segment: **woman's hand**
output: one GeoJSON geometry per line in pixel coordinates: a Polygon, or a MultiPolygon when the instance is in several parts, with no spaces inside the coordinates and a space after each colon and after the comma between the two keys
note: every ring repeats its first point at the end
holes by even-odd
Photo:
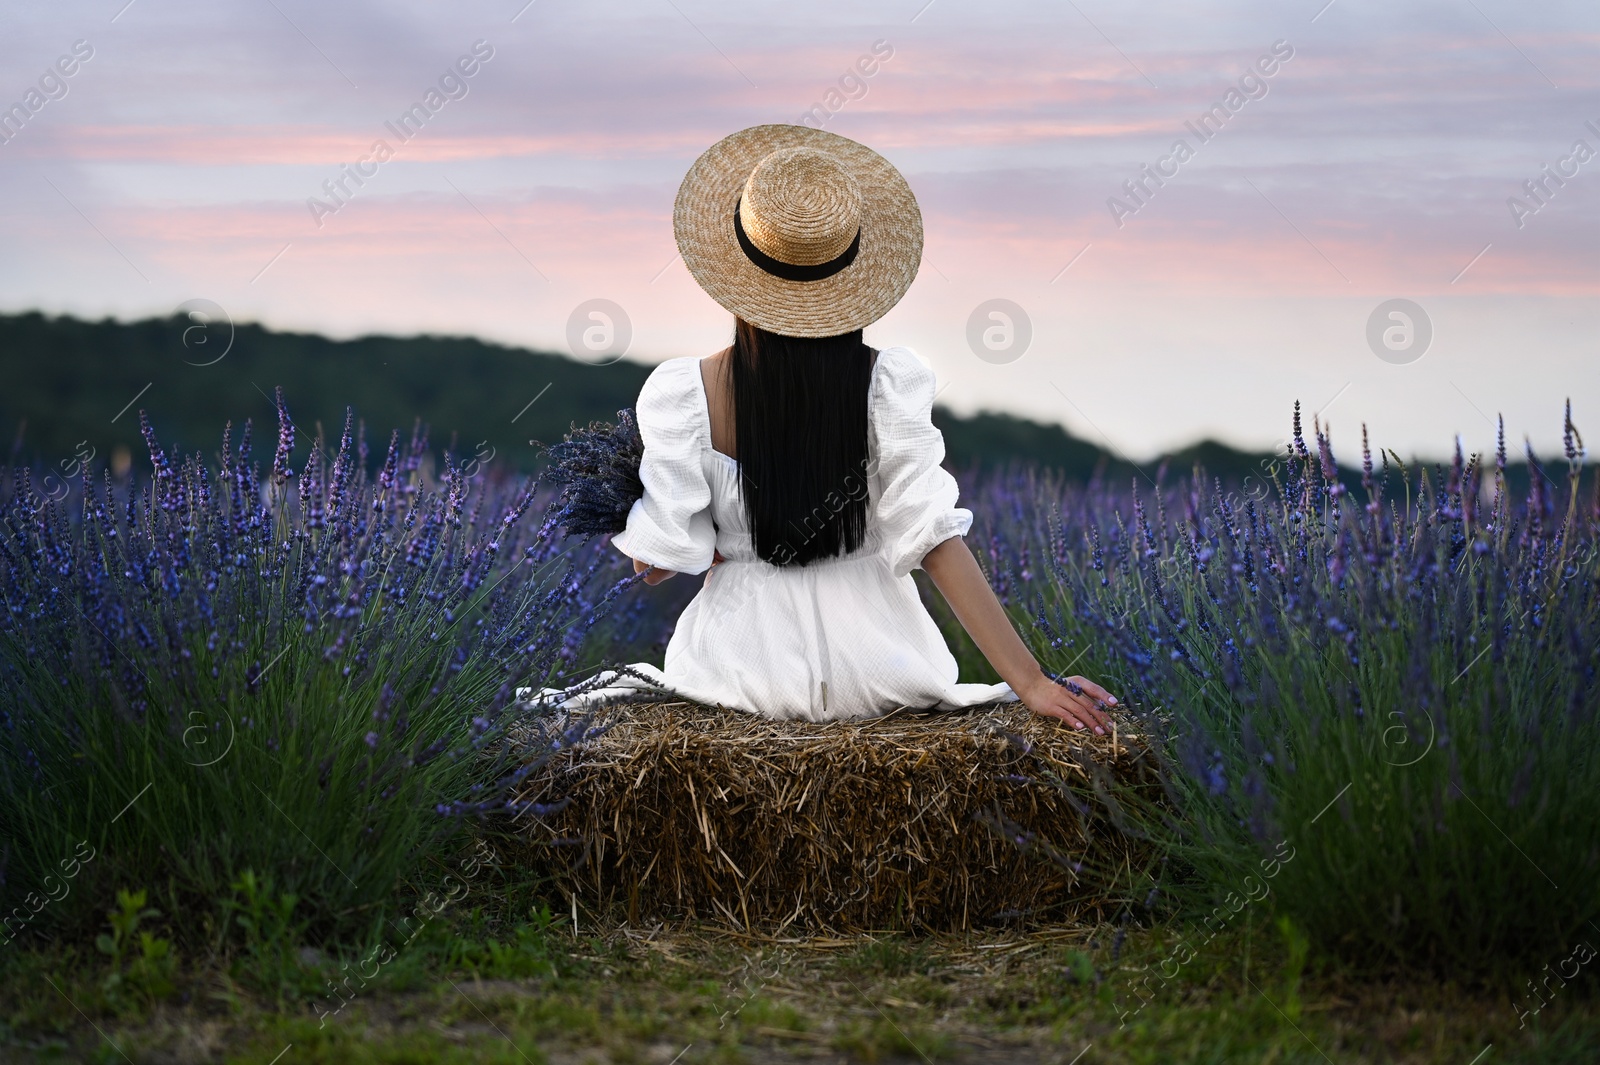
{"type": "Polygon", "coordinates": [[[634,573],[645,573],[644,581],[648,585],[654,586],[675,575],[676,571],[656,567],[637,559],[633,559],[634,573]]]}
{"type": "Polygon", "coordinates": [[[1104,707],[1116,705],[1116,699],[1100,686],[1080,676],[1069,677],[1060,685],[1044,674],[1039,665],[1023,643],[989,585],[968,546],[960,537],[953,537],[936,546],[923,560],[923,568],[939,589],[957,617],[992,666],[1031,710],[1040,715],[1058,718],[1079,729],[1090,728],[1105,735],[1112,726],[1104,707]],[[1073,692],[1066,684],[1076,685],[1082,694],[1073,692]]]}
{"type": "Polygon", "coordinates": [[[719,551],[714,549],[714,554],[711,566],[706,569],[702,585],[704,587],[708,587],[711,581],[716,567],[720,564],[726,561],[719,551]]]}
{"type": "MultiPolygon", "coordinates": [[[[638,559],[633,559],[634,573],[646,573],[644,580],[647,585],[654,586],[676,575],[676,571],[653,566],[638,559]]],[[[713,566],[725,561],[720,551],[714,551],[713,566]]]]}
{"type": "Polygon", "coordinates": [[[1078,729],[1091,728],[1096,734],[1105,735],[1112,727],[1112,722],[1107,709],[1116,705],[1116,698],[1099,685],[1081,676],[1072,676],[1059,683],[1040,672],[1035,680],[1021,689],[1014,689],[1028,708],[1038,715],[1058,718],[1078,729]],[[1079,689],[1079,693],[1073,692],[1072,687],[1079,689]]]}

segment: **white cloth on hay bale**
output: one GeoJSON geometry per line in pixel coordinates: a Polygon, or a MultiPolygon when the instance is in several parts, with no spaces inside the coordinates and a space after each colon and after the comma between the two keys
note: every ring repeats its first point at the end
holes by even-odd
{"type": "Polygon", "coordinates": [[[910,349],[895,346],[878,352],[869,391],[869,459],[867,469],[824,505],[842,510],[845,494],[869,493],[866,537],[855,553],[799,566],[775,566],[756,557],[739,492],[737,463],[712,447],[708,408],[698,358],[670,359],[651,372],[635,408],[645,449],[640,473],[645,491],[612,543],[630,557],[685,574],[707,573],[703,588],[685,609],[666,648],[664,669],[641,663],[627,668],[638,676],[606,671],[573,688],[519,689],[518,698],[542,706],[576,709],[662,693],[775,718],[820,721],[875,717],[898,708],[952,709],[1018,699],[1008,685],[958,684],[958,666],[909,575],[936,544],[969,531],[972,514],[957,506],[957,482],[943,467],[944,439],[931,420],[935,375],[910,349]],[[726,560],[712,566],[715,551],[726,560]]]}

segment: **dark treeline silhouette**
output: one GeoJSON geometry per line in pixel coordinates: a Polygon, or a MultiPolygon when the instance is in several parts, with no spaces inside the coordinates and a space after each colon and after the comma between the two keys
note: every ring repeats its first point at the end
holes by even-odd
{"type": "MultiPolygon", "coordinates": [[[[301,456],[320,425],[329,442],[336,443],[347,405],[365,422],[371,463],[380,461],[392,429],[408,438],[416,418],[430,425],[434,452],[450,447],[459,461],[532,470],[540,464],[540,443],[555,443],[574,425],[614,420],[617,410],[632,406],[651,366],[626,360],[595,367],[563,355],[502,346],[467,337],[365,337],[344,341],[241,323],[231,327],[178,316],[127,323],[31,313],[0,315],[0,443],[14,463],[66,469],[77,455],[92,451],[98,462],[143,456],[138,411],[145,410],[168,452],[215,453],[226,421],[254,420],[258,454],[268,460],[277,427],[273,391],[280,385],[300,434],[296,455],[301,456]]],[[[946,439],[949,466],[966,469],[1032,464],[1058,469],[1072,479],[1149,480],[1166,462],[1168,483],[1191,472],[1196,464],[1230,484],[1261,473],[1266,457],[1208,440],[1138,466],[1060,427],[995,412],[960,418],[941,406],[934,416],[946,439]]],[[[1360,453],[1344,440],[1335,442],[1343,480],[1358,488],[1360,453]]],[[[1515,461],[1508,474],[1519,493],[1526,484],[1526,465],[1515,461]]],[[[1563,479],[1561,457],[1551,455],[1546,463],[1553,481],[1563,479]]]]}
{"type": "Polygon", "coordinates": [[[416,418],[429,424],[435,453],[452,444],[459,460],[532,469],[540,450],[529,441],[555,442],[575,423],[614,419],[618,408],[631,406],[650,368],[632,361],[594,367],[566,357],[501,346],[470,338],[371,336],[345,341],[242,324],[233,328],[231,349],[227,324],[202,327],[184,317],[123,323],[30,314],[0,317],[0,430],[23,462],[52,463],[76,453],[82,440],[108,461],[120,447],[140,455],[139,411],[143,408],[168,451],[214,453],[225,423],[253,419],[257,452],[269,461],[276,434],[275,388],[280,385],[298,431],[297,457],[321,426],[328,441],[336,445],[347,405],[365,422],[372,463],[380,462],[392,429],[408,440],[416,418]]]}

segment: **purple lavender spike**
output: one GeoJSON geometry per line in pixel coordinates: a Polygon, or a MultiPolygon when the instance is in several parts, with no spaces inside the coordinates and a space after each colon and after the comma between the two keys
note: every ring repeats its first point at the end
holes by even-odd
{"type": "Polygon", "coordinates": [[[277,411],[279,424],[279,439],[274,458],[272,471],[275,484],[281,487],[294,475],[289,463],[295,440],[295,428],[287,410],[282,387],[278,385],[275,390],[277,411]]]}

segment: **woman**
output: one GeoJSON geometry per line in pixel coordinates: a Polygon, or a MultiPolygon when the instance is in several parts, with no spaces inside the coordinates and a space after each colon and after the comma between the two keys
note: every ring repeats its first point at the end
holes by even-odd
{"type": "Polygon", "coordinates": [[[1116,698],[1081,676],[1059,683],[1045,675],[1013,629],[963,539],[973,515],[957,506],[957,485],[942,467],[943,439],[931,421],[935,376],[908,348],[869,349],[861,331],[898,303],[918,270],[922,246],[921,214],[905,180],[885,159],[854,141],[805,126],[765,125],[728,136],[699,157],[680,187],[674,213],[677,242],[688,269],[709,295],[737,317],[734,344],[713,357],[671,359],[650,374],[635,408],[645,450],[640,472],[645,490],[614,542],[652,586],[679,573],[706,573],[704,587],[683,612],[666,651],[665,669],[631,666],[638,677],[606,673],[589,686],[558,693],[568,703],[599,701],[650,686],[771,717],[828,720],[876,716],[899,707],[953,708],[1020,698],[1032,711],[1104,733],[1116,698]],[[922,567],[1005,684],[957,684],[957,665],[908,574],[922,567]]]}

